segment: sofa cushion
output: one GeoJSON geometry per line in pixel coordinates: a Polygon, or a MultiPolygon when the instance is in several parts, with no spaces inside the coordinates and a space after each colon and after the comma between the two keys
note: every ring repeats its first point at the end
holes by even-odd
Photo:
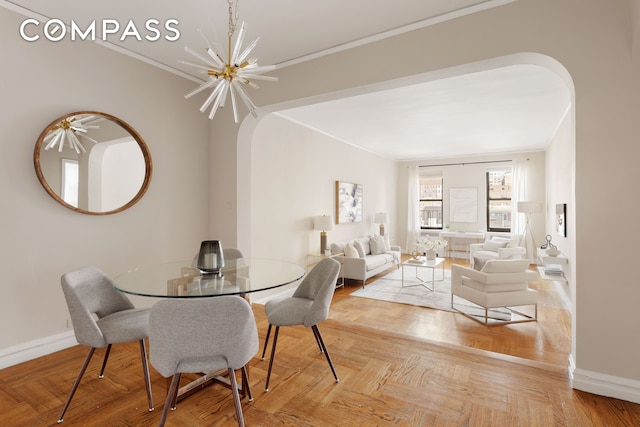
{"type": "Polygon", "coordinates": [[[521,273],[526,271],[529,266],[529,260],[523,259],[495,259],[486,261],[483,268],[479,271],[486,273],[521,273]]]}
{"type": "Polygon", "coordinates": [[[371,254],[376,255],[382,254],[386,252],[387,251],[384,239],[382,236],[377,235],[375,236],[371,236],[370,239],[370,246],[371,254]]]}
{"type": "Polygon", "coordinates": [[[344,253],[346,257],[358,258],[359,254],[357,250],[354,246],[354,245],[350,243],[346,245],[345,246],[344,253]]]}
{"type": "Polygon", "coordinates": [[[368,255],[365,260],[366,270],[369,271],[380,267],[393,260],[393,257],[389,254],[382,254],[380,255],[368,255]]]}
{"type": "Polygon", "coordinates": [[[365,250],[364,244],[359,240],[357,238],[355,241],[354,239],[353,245],[357,251],[359,255],[359,257],[364,258],[366,257],[367,253],[365,250]]]}

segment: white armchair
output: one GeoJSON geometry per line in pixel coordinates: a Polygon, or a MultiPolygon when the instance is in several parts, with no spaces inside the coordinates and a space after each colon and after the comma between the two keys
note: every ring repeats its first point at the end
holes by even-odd
{"type": "Polygon", "coordinates": [[[451,305],[452,309],[470,318],[486,325],[526,322],[537,320],[537,291],[528,287],[528,283],[538,279],[538,274],[528,269],[528,260],[488,260],[481,271],[455,264],[452,265],[451,287],[451,305]],[[469,309],[455,306],[454,295],[484,308],[484,316],[479,317],[470,313],[469,309]],[[508,319],[490,319],[489,310],[495,308],[507,308],[508,319]],[[515,310],[511,307],[534,305],[534,314],[530,315],[515,310]]]}
{"type": "Polygon", "coordinates": [[[492,236],[483,243],[471,244],[469,246],[469,260],[471,267],[474,267],[475,259],[479,259],[485,261],[495,259],[523,259],[526,255],[526,248],[518,246],[518,238],[508,238],[496,236],[492,236]]]}

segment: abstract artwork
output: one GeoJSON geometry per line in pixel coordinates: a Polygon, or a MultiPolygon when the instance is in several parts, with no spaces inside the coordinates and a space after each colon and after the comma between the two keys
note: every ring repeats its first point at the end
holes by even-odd
{"type": "Polygon", "coordinates": [[[338,224],[345,223],[350,223],[361,222],[363,219],[363,210],[362,206],[363,198],[363,188],[362,184],[357,184],[339,181],[336,181],[336,221],[338,224]]]}
{"type": "Polygon", "coordinates": [[[563,237],[566,237],[566,204],[556,204],[556,225],[558,234],[563,237]]]}
{"type": "Polygon", "coordinates": [[[476,223],[478,219],[478,213],[477,188],[450,188],[450,222],[472,223],[476,223]]]}

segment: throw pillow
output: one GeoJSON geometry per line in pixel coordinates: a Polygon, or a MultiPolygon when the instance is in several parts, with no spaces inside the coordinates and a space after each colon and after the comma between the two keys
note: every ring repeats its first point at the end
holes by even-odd
{"type": "Polygon", "coordinates": [[[369,245],[370,243],[371,254],[376,255],[382,254],[386,252],[386,249],[384,239],[382,236],[376,235],[377,236],[372,236],[371,235],[369,245]]]}
{"type": "Polygon", "coordinates": [[[517,246],[517,242],[513,239],[512,238],[500,237],[492,237],[494,238],[490,240],[493,240],[501,242],[506,242],[506,248],[512,248],[517,246]]]}
{"type": "Polygon", "coordinates": [[[344,251],[345,257],[349,257],[358,258],[359,256],[358,252],[354,246],[350,243],[346,245],[345,246],[344,251]]]}
{"type": "Polygon", "coordinates": [[[529,260],[523,259],[510,259],[508,260],[488,260],[485,264],[481,271],[485,273],[520,273],[524,272],[528,269],[529,265],[529,260]]]}
{"type": "Polygon", "coordinates": [[[359,255],[359,257],[364,258],[366,257],[366,252],[364,246],[362,242],[358,240],[355,240],[353,244],[359,255]]]}
{"type": "Polygon", "coordinates": [[[500,249],[506,247],[506,246],[508,242],[497,241],[492,239],[485,242],[483,246],[483,250],[489,251],[496,252],[500,249]]]}
{"type": "Polygon", "coordinates": [[[343,243],[332,243],[330,246],[331,251],[332,255],[336,255],[340,253],[345,253],[345,250],[346,244],[342,242],[343,243]]]}
{"type": "Polygon", "coordinates": [[[475,257],[474,256],[474,260],[473,269],[476,270],[481,271],[485,265],[488,260],[483,258],[475,257]]]}

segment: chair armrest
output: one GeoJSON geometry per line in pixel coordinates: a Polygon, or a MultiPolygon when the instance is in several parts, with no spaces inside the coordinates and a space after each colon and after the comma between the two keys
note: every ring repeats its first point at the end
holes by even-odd
{"type": "Polygon", "coordinates": [[[341,257],[343,261],[343,265],[344,271],[340,273],[348,278],[354,278],[364,280],[366,272],[366,262],[365,258],[347,257],[341,257]]]}

